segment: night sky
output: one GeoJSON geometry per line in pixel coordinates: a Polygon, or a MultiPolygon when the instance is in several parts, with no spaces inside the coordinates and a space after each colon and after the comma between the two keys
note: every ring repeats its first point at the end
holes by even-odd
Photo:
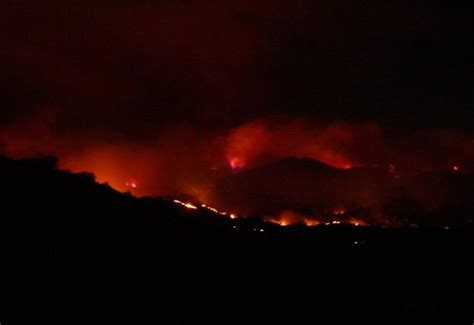
{"type": "Polygon", "coordinates": [[[467,1],[325,1],[145,1],[59,1],[7,0],[0,3],[1,20],[0,75],[0,152],[11,156],[58,155],[64,167],[77,171],[89,170],[118,188],[133,178],[141,184],[142,194],[166,194],[203,183],[209,172],[229,167],[246,168],[276,157],[309,156],[339,168],[363,165],[395,163],[421,169],[447,168],[455,163],[466,169],[474,162],[473,109],[473,78],[472,5],[467,1]]]}

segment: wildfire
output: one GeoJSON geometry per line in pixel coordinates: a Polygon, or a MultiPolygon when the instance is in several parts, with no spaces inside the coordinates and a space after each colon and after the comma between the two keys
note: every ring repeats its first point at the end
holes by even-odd
{"type": "MultiPolygon", "coordinates": [[[[272,223],[282,226],[288,226],[292,225],[301,224],[310,227],[321,225],[331,226],[334,225],[341,225],[343,224],[357,226],[367,226],[367,223],[362,220],[355,218],[351,218],[344,220],[331,220],[323,222],[314,218],[310,217],[306,217],[302,215],[288,212],[285,212],[280,215],[275,217],[266,217],[264,221],[272,223]]],[[[334,213],[334,215],[338,215],[345,214],[345,211],[340,213],[334,213]]]]}
{"type": "Polygon", "coordinates": [[[347,212],[346,211],[345,209],[336,209],[332,211],[332,214],[335,215],[343,215],[347,212]]]}
{"type": "Polygon", "coordinates": [[[264,220],[267,222],[273,223],[282,226],[288,226],[296,224],[302,224],[310,227],[319,225],[320,223],[319,221],[311,217],[305,215],[290,211],[285,211],[280,214],[281,215],[266,217],[264,220]]]}
{"type": "Polygon", "coordinates": [[[304,220],[304,224],[309,227],[311,227],[319,225],[321,223],[317,220],[313,219],[311,219],[308,218],[304,220]]]}
{"type": "Polygon", "coordinates": [[[234,170],[242,168],[244,165],[243,161],[241,159],[234,157],[229,160],[230,167],[234,170]]]}
{"type": "Polygon", "coordinates": [[[347,221],[347,223],[351,224],[355,226],[365,226],[369,225],[364,221],[356,218],[349,218],[347,221]]]}
{"type": "Polygon", "coordinates": [[[215,213],[221,214],[220,213],[217,209],[216,209],[212,207],[208,206],[204,204],[202,204],[201,207],[209,210],[215,213]]]}
{"type": "Polygon", "coordinates": [[[186,208],[191,209],[195,209],[193,210],[199,209],[196,206],[190,203],[183,202],[178,200],[174,200],[173,202],[178,204],[186,208]]]}
{"type": "MultiPolygon", "coordinates": [[[[234,214],[226,212],[219,211],[218,209],[212,207],[205,204],[201,204],[200,207],[204,209],[208,210],[220,215],[225,216],[229,216],[229,218],[234,219],[238,218],[238,216],[234,214]]],[[[188,209],[196,210],[199,209],[198,206],[194,205],[193,203],[180,201],[175,199],[173,202],[182,206],[188,209]]]]}
{"type": "MultiPolygon", "coordinates": [[[[287,226],[300,224],[309,227],[314,227],[322,224],[327,226],[344,224],[356,226],[366,226],[368,223],[356,218],[351,218],[344,220],[331,220],[323,222],[312,217],[290,211],[285,211],[280,214],[281,215],[265,217],[263,221],[279,225],[283,227],[287,226]]],[[[173,200],[173,202],[182,206],[188,209],[197,210],[201,208],[223,216],[227,216],[231,219],[236,219],[240,217],[235,214],[221,211],[206,204],[200,204],[199,207],[193,203],[180,201],[181,200],[173,200]]],[[[344,209],[337,209],[332,211],[332,215],[343,215],[347,213],[344,209]]],[[[233,229],[237,229],[235,225],[233,229]]],[[[260,230],[262,233],[264,230],[260,230]]]]}
{"type": "Polygon", "coordinates": [[[138,187],[136,182],[127,182],[125,185],[128,187],[135,189],[138,187]]]}

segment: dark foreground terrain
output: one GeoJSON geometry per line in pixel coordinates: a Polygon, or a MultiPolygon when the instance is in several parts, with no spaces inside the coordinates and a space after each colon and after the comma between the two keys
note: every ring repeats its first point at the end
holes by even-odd
{"type": "Polygon", "coordinates": [[[474,319],[474,286],[472,261],[474,244],[474,230],[467,227],[447,229],[427,228],[410,228],[388,229],[340,225],[311,227],[281,227],[251,219],[233,220],[218,216],[205,209],[187,209],[166,199],[138,199],[95,182],[93,176],[85,174],[76,175],[56,170],[54,159],[16,161],[0,157],[1,201],[1,253],[2,267],[0,324],[113,324],[117,323],[140,324],[255,324],[287,323],[294,324],[335,323],[349,317],[347,323],[369,318],[380,323],[405,323],[415,317],[421,325],[436,316],[451,324],[463,322],[470,325],[474,319]]]}

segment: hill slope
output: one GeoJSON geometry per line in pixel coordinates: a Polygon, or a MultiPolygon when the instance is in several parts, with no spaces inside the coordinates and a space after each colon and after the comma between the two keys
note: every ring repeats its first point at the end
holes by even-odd
{"type": "Polygon", "coordinates": [[[333,168],[313,159],[287,158],[279,161],[235,174],[222,179],[217,183],[213,200],[220,206],[245,215],[274,215],[284,211],[293,211],[304,214],[322,221],[333,220],[335,216],[333,211],[344,211],[361,219],[367,224],[412,225],[410,224],[443,226],[467,224],[474,214],[474,176],[470,174],[442,171],[416,175],[398,175],[393,169],[376,167],[354,168],[343,170],[333,168]]]}
{"type": "Polygon", "coordinates": [[[328,319],[334,321],[341,309],[348,315],[370,317],[375,310],[389,316],[414,312],[426,313],[440,310],[443,314],[472,314],[472,267],[469,258],[473,244],[472,230],[402,229],[383,229],[360,227],[279,227],[251,219],[233,220],[218,216],[204,209],[187,209],[166,199],[137,199],[128,194],[118,193],[107,186],[95,183],[92,175],[84,174],[76,175],[56,170],[54,159],[16,161],[0,157],[0,175],[2,182],[1,246],[4,275],[1,282],[3,296],[8,297],[0,312],[6,324],[123,323],[146,321],[173,323],[200,323],[204,322],[241,323],[251,319],[266,323],[288,317],[296,324],[328,319]]]}

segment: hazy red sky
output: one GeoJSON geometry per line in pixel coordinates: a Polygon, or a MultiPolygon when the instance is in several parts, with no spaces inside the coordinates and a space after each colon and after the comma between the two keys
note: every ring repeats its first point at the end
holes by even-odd
{"type": "Polygon", "coordinates": [[[472,22],[472,5],[464,1],[333,1],[126,1],[59,1],[7,0],[0,3],[2,15],[0,34],[0,85],[3,91],[0,101],[0,151],[11,155],[58,154],[66,167],[78,170],[89,169],[113,183],[122,184],[128,179],[136,178],[145,183],[146,193],[164,193],[197,183],[202,184],[210,172],[224,168],[233,159],[246,166],[286,155],[309,156],[339,167],[361,164],[395,163],[430,168],[443,168],[453,163],[472,165],[473,151],[472,123],[473,119],[472,22]]]}

